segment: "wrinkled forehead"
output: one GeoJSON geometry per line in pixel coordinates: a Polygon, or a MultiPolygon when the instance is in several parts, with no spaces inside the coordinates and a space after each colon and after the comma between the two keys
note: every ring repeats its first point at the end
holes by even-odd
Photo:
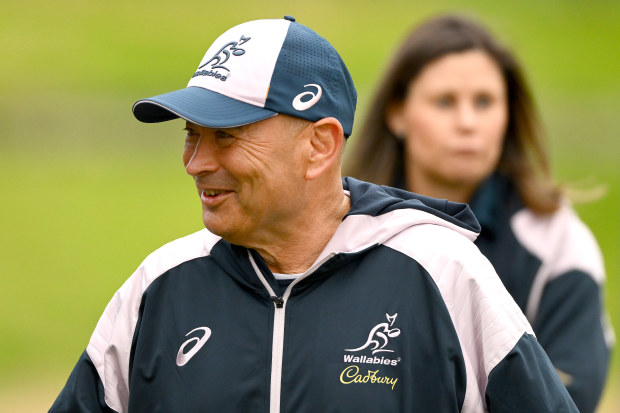
{"type": "MultiPolygon", "coordinates": [[[[267,132],[278,133],[281,135],[293,134],[312,124],[313,122],[303,119],[283,114],[276,114],[275,116],[256,122],[245,125],[227,128],[217,128],[212,130],[223,130],[229,133],[234,134],[252,135],[255,132],[267,132]]],[[[187,128],[197,128],[212,129],[194,123],[190,121],[185,122],[187,128]]]]}

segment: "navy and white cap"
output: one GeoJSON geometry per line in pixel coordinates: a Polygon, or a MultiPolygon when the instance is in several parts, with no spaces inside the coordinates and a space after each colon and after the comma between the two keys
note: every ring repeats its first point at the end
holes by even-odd
{"type": "Polygon", "coordinates": [[[212,128],[236,127],[260,121],[281,113],[313,121],[328,117],[335,117],[341,123],[346,137],[352,133],[357,96],[351,76],[340,56],[329,42],[309,28],[295,22],[294,18],[286,15],[284,19],[277,19],[250,21],[231,28],[219,37],[208,50],[186,88],[138,101],[133,105],[133,113],[138,120],[150,123],[166,121],[177,118],[182,118],[199,125],[212,128]]]}

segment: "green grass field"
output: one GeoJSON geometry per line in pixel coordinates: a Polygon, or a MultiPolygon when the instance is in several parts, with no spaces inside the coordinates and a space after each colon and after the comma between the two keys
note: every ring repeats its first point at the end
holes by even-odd
{"type": "MultiPolygon", "coordinates": [[[[521,1],[517,7],[494,1],[471,1],[467,9],[452,1],[417,2],[317,1],[214,3],[193,1],[179,3],[148,1],[91,3],[65,0],[54,2],[35,0],[24,3],[5,3],[0,14],[0,48],[3,56],[0,68],[0,230],[0,405],[3,411],[41,411],[50,406],[87,342],[108,300],[146,255],[164,243],[201,228],[200,207],[191,181],[181,166],[182,122],[146,126],[136,121],[129,110],[136,99],[183,87],[211,41],[225,29],[247,20],[292,15],[330,40],[339,49],[355,80],[360,97],[357,124],[362,120],[366,103],[396,43],[411,25],[439,11],[462,11],[482,19],[502,40],[511,45],[523,62],[546,125],[553,154],[554,169],[559,181],[589,187],[605,186],[606,193],[600,200],[576,206],[581,216],[594,232],[605,256],[608,279],[606,297],[614,328],[620,333],[620,141],[620,76],[620,3],[616,1],[521,1]]],[[[620,387],[620,358],[615,357],[601,412],[620,411],[616,394],[620,387]]]]}

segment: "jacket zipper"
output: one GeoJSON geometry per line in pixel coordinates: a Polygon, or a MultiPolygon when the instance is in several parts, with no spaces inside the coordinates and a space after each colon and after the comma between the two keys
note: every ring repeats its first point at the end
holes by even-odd
{"type": "Polygon", "coordinates": [[[318,267],[335,255],[333,253],[328,255],[312,266],[302,275],[288,286],[282,297],[278,297],[258,267],[249,249],[248,254],[251,264],[260,280],[266,289],[270,296],[270,300],[274,303],[274,317],[273,328],[272,351],[271,379],[270,384],[270,413],[280,413],[281,385],[284,338],[285,318],[286,304],[292,288],[296,284],[302,279],[308,276],[318,267]]]}
{"type": "Polygon", "coordinates": [[[286,301],[284,297],[278,297],[258,267],[254,259],[249,250],[248,251],[249,259],[257,275],[270,295],[270,298],[274,304],[275,311],[274,312],[272,350],[271,380],[270,385],[270,413],[280,413],[281,381],[284,334],[285,308],[286,301]]]}

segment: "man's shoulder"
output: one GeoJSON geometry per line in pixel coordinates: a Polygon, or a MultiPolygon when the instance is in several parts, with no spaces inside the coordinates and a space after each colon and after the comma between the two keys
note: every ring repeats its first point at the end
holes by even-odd
{"type": "Polygon", "coordinates": [[[392,237],[392,238],[387,244],[419,260],[439,260],[447,262],[460,262],[464,265],[470,265],[484,259],[484,257],[477,247],[473,242],[471,235],[461,230],[449,225],[443,225],[430,221],[407,228],[392,237]]]}
{"type": "Polygon", "coordinates": [[[193,259],[210,255],[212,249],[215,244],[221,240],[221,237],[217,236],[205,229],[196,232],[169,242],[154,251],[146,257],[140,266],[140,271],[158,275],[182,263],[193,259]]]}
{"type": "Polygon", "coordinates": [[[444,298],[449,300],[451,295],[458,295],[467,291],[474,292],[483,296],[497,294],[509,296],[491,264],[474,243],[467,236],[452,228],[440,225],[429,223],[414,226],[403,231],[386,241],[385,245],[398,251],[408,256],[422,266],[442,291],[444,298]]]}
{"type": "Polygon", "coordinates": [[[188,251],[189,254],[193,253],[200,255],[208,254],[212,247],[222,238],[204,229],[200,230],[169,242],[159,248],[149,255],[149,257],[159,255],[171,253],[175,253],[179,251],[188,251]]]}

